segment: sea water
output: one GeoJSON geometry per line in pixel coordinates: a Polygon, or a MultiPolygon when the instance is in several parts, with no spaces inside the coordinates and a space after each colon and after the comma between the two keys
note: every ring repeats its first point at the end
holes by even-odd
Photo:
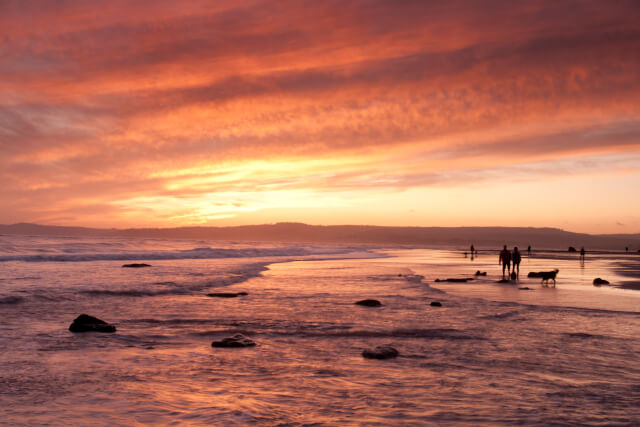
{"type": "Polygon", "coordinates": [[[6,425],[430,425],[637,425],[640,421],[640,337],[640,291],[616,288],[639,261],[636,254],[588,254],[583,264],[575,254],[536,251],[522,260],[520,281],[500,285],[496,251],[483,251],[473,260],[454,250],[327,245],[308,245],[138,239],[0,236],[0,423],[6,425]],[[117,325],[117,333],[70,333],[68,324],[83,312],[117,325]],[[211,348],[211,342],[240,332],[256,342],[256,347],[239,349],[211,348]],[[399,350],[399,357],[388,360],[364,359],[361,351],[387,343],[399,350]],[[556,287],[526,277],[527,272],[559,268],[556,287]],[[488,273],[466,283],[436,282],[436,279],[471,277],[477,269],[488,273]],[[360,307],[353,303],[366,297],[381,300],[382,307],[360,307]],[[211,298],[207,292],[248,292],[237,298],[211,298]],[[134,269],[121,267],[129,262],[146,262],[153,267],[134,269]],[[595,276],[610,280],[613,286],[593,287],[595,276]],[[438,300],[443,307],[429,305],[438,300]]]}

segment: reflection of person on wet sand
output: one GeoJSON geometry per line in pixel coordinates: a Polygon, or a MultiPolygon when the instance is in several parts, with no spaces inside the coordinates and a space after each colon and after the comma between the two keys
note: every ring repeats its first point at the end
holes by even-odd
{"type": "Polygon", "coordinates": [[[514,247],[514,249],[512,255],[513,268],[512,271],[516,274],[516,278],[520,277],[519,276],[519,267],[521,260],[521,255],[517,247],[514,247]],[[517,271],[516,273],[516,269],[517,267],[517,271]]]}
{"type": "Polygon", "coordinates": [[[511,252],[508,250],[506,245],[504,245],[504,247],[499,256],[499,264],[502,264],[502,278],[505,279],[505,267],[509,276],[510,272],[511,252]]]}

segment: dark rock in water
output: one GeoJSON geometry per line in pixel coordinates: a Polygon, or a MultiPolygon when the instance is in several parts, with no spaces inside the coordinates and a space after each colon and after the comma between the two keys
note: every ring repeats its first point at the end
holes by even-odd
{"type": "Polygon", "coordinates": [[[72,332],[103,332],[108,333],[115,332],[116,330],[115,326],[107,323],[100,319],[84,314],[79,315],[68,328],[72,332]]]}
{"type": "Polygon", "coordinates": [[[475,276],[486,276],[487,274],[487,272],[481,272],[478,270],[477,272],[476,270],[475,276]]]}
{"type": "Polygon", "coordinates": [[[432,301],[430,304],[430,306],[437,307],[442,307],[442,303],[438,301],[432,301]]]}
{"type": "Polygon", "coordinates": [[[378,307],[382,305],[380,301],[373,299],[367,299],[356,302],[355,304],[358,305],[369,307],[378,307]]]}
{"type": "Polygon", "coordinates": [[[383,345],[379,346],[372,350],[367,349],[362,352],[362,357],[370,359],[385,359],[394,358],[398,356],[399,352],[394,348],[389,345],[383,345]]]}
{"type": "Polygon", "coordinates": [[[517,289],[522,290],[532,290],[531,288],[527,287],[520,287],[517,289]]]}
{"type": "Polygon", "coordinates": [[[228,348],[236,348],[251,347],[256,345],[254,341],[248,338],[241,334],[237,334],[233,336],[225,338],[220,341],[213,341],[211,345],[213,347],[228,348]]]}
{"type": "Polygon", "coordinates": [[[593,280],[593,284],[594,286],[609,285],[610,283],[609,281],[599,278],[597,278],[593,280]]]}
{"type": "Polygon", "coordinates": [[[475,280],[472,278],[448,278],[446,279],[436,279],[435,282],[446,282],[461,283],[465,283],[468,281],[475,280]]]}
{"type": "Polygon", "coordinates": [[[576,248],[572,246],[571,245],[568,249],[568,252],[577,252],[576,248]]]}
{"type": "Polygon", "coordinates": [[[8,297],[4,297],[0,298],[0,304],[16,304],[20,303],[24,301],[24,298],[17,296],[6,296],[8,297]]]}
{"type": "Polygon", "coordinates": [[[239,292],[235,293],[229,292],[223,292],[221,293],[209,293],[206,295],[210,297],[227,298],[232,298],[240,296],[245,296],[249,294],[246,292],[239,292]]]}
{"type": "Polygon", "coordinates": [[[151,267],[151,265],[143,263],[135,263],[131,264],[127,264],[121,266],[124,268],[136,268],[151,267]]]}

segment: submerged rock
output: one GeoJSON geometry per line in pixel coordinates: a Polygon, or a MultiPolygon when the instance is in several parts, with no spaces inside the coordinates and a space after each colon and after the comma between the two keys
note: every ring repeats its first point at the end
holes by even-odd
{"type": "Polygon", "coordinates": [[[600,278],[597,278],[593,280],[593,284],[594,286],[609,285],[610,283],[610,282],[604,279],[600,278]]]}
{"type": "Polygon", "coordinates": [[[212,341],[212,347],[231,348],[235,348],[250,347],[257,345],[254,341],[247,337],[241,334],[237,334],[233,336],[225,338],[220,341],[212,341]]]}
{"type": "Polygon", "coordinates": [[[446,279],[436,279],[435,282],[446,282],[461,283],[465,283],[468,281],[475,280],[472,278],[448,278],[446,279]]]}
{"type": "Polygon", "coordinates": [[[24,301],[24,298],[19,296],[6,296],[8,297],[4,297],[0,298],[0,304],[16,304],[20,303],[24,301]]]}
{"type": "Polygon", "coordinates": [[[116,330],[115,326],[107,323],[102,320],[95,317],[84,314],[79,315],[68,328],[72,332],[103,332],[108,333],[115,332],[116,330]]]}
{"type": "Polygon", "coordinates": [[[442,307],[442,303],[438,301],[432,301],[430,304],[430,306],[437,307],[442,307]]]}
{"type": "Polygon", "coordinates": [[[376,347],[375,349],[367,349],[362,352],[362,357],[370,359],[385,359],[394,358],[398,356],[399,352],[394,348],[389,345],[384,345],[376,347]]]}
{"type": "Polygon", "coordinates": [[[572,246],[571,245],[568,249],[568,252],[577,252],[576,248],[572,246]]]}
{"type": "Polygon", "coordinates": [[[150,264],[140,263],[133,263],[131,264],[126,264],[122,265],[122,268],[136,268],[151,267],[151,265],[150,264]]]}
{"type": "Polygon", "coordinates": [[[531,288],[527,287],[520,287],[517,289],[522,290],[532,290],[531,288]]]}
{"type": "Polygon", "coordinates": [[[229,292],[222,292],[220,293],[209,293],[206,295],[210,297],[227,298],[232,298],[240,296],[245,296],[249,294],[246,292],[239,292],[235,293],[229,292]]]}
{"type": "Polygon", "coordinates": [[[477,270],[475,274],[475,276],[486,276],[487,274],[487,272],[482,272],[478,270],[477,270]]]}
{"type": "Polygon", "coordinates": [[[369,307],[378,307],[382,305],[380,301],[373,299],[367,299],[356,302],[355,304],[358,305],[369,307]]]}

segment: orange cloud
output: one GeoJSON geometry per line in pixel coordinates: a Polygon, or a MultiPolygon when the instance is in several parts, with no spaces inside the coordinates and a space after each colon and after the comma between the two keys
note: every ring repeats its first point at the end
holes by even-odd
{"type": "MultiPolygon", "coordinates": [[[[299,221],[322,222],[316,200],[333,203],[343,216],[363,217],[374,201],[387,205],[390,191],[413,192],[464,186],[472,179],[500,193],[500,183],[508,176],[544,187],[550,178],[568,179],[566,170],[585,171],[584,161],[608,166],[589,169],[607,181],[609,174],[635,173],[640,145],[640,28],[637,2],[557,1],[424,2],[375,0],[350,2],[278,1],[209,2],[191,0],[176,8],[174,2],[5,2],[0,3],[0,136],[1,222],[38,221],[111,226],[145,220],[168,225],[213,221],[259,221],[263,211],[296,212],[299,221]],[[175,206],[170,214],[160,213],[162,204],[175,206]]],[[[586,191],[574,209],[583,215],[593,196],[586,191]]],[[[621,217],[639,208],[631,202],[610,215],[621,217]]],[[[427,225],[444,215],[419,218],[419,224],[427,225]]],[[[634,218],[623,221],[629,231],[640,225],[634,218]]],[[[389,223],[408,220],[390,213],[389,223]]]]}

